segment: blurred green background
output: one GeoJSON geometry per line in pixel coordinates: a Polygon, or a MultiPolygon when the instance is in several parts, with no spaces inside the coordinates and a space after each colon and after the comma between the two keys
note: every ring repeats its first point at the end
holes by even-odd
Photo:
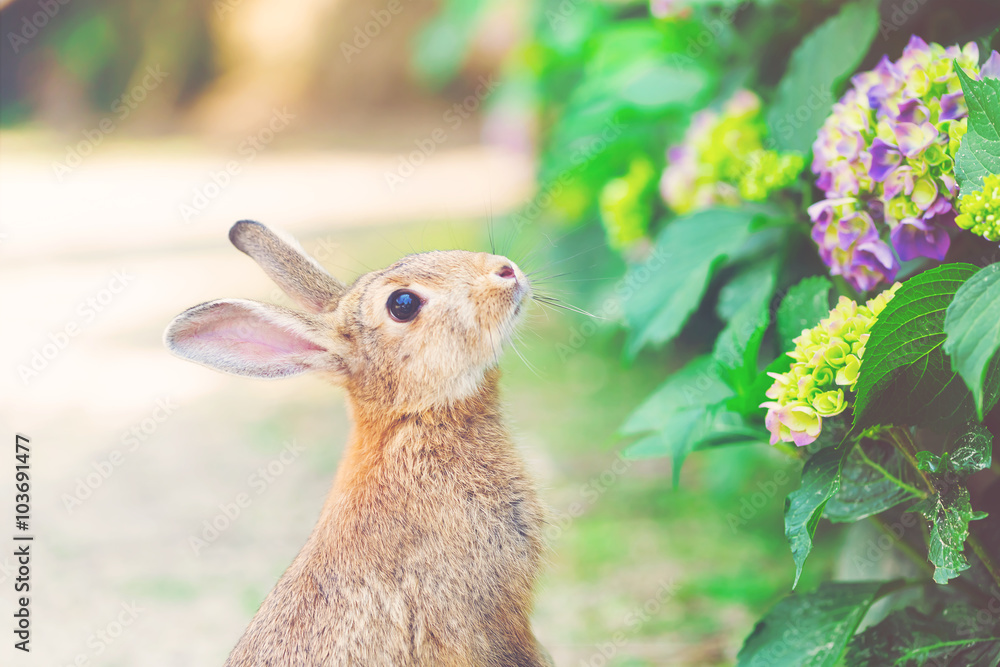
{"type": "MultiPolygon", "coordinates": [[[[682,134],[684,115],[720,90],[734,89],[748,66],[705,56],[686,89],[646,82],[627,110],[628,126],[607,154],[575,170],[573,139],[601,132],[609,113],[563,115],[564,106],[600,107],[606,91],[577,90],[582,71],[606,68],[611,82],[652,34],[611,22],[650,15],[646,3],[341,1],[209,0],[177,2],[19,0],[0,4],[3,41],[0,69],[0,310],[18,315],[3,331],[7,370],[0,383],[7,424],[35,441],[37,543],[36,652],[26,657],[5,646],[3,664],[220,665],[258,605],[306,538],[336,467],[348,428],[341,395],[313,379],[268,383],[220,376],[168,356],[159,339],[166,322],[185,307],[217,297],[284,298],[225,238],[232,221],[249,217],[287,229],[344,280],[410,252],[451,247],[487,249],[489,228],[521,265],[559,275],[545,286],[569,303],[597,311],[612,297],[626,261],[608,243],[596,212],[599,184],[627,170],[634,154],[682,134]],[[208,547],[197,551],[190,542],[293,439],[305,448],[208,547]],[[142,609],[128,625],[116,627],[124,603],[142,609]],[[129,277],[119,292],[108,287],[118,271],[129,277]],[[160,419],[157,400],[178,406],[160,419]],[[59,343],[68,323],[80,330],[59,343]]],[[[515,355],[505,358],[504,392],[516,436],[553,512],[550,564],[539,587],[534,627],[560,665],[729,665],[756,618],[789,590],[793,572],[781,520],[784,496],[798,485],[798,467],[765,446],[715,449],[693,455],[674,489],[668,460],[622,462],[616,431],[630,411],[700,344],[693,338],[627,366],[617,321],[535,308],[515,355]]],[[[763,2],[754,23],[730,25],[720,39],[738,39],[770,21],[775,53],[837,2],[763,2]]],[[[840,533],[823,531],[800,585],[806,590],[833,571],[840,533]]],[[[702,29],[686,14],[659,33],[683,46],[702,29]]],[[[10,563],[0,560],[6,591],[10,563]]]]}

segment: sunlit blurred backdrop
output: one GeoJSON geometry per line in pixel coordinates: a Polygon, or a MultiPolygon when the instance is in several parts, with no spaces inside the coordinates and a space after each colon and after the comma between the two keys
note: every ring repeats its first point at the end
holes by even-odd
{"type": "MultiPolygon", "coordinates": [[[[521,45],[540,9],[526,1],[308,0],[218,0],[144,1],[17,0],[0,2],[0,304],[4,365],[0,387],[5,439],[17,431],[33,438],[33,652],[14,652],[6,629],[0,661],[6,665],[220,665],[265,595],[305,541],[337,465],[348,427],[340,393],[309,377],[267,383],[226,376],[172,358],[159,341],[166,322],[186,307],[221,296],[284,300],[252,262],[229,246],[226,231],[237,219],[252,218],[289,230],[330,270],[345,280],[411,252],[452,247],[487,249],[490,231],[516,261],[560,275],[544,287],[571,303],[591,307],[612,294],[623,260],[608,248],[599,227],[568,228],[534,196],[538,113],[526,68],[533,57],[521,45]],[[242,492],[253,499],[233,517],[233,501],[242,492]]],[[[705,454],[685,468],[680,489],[671,489],[669,461],[621,462],[616,428],[674,363],[668,352],[636,367],[623,364],[616,322],[535,308],[516,354],[505,359],[505,396],[520,445],[553,511],[550,564],[539,588],[534,626],[558,664],[704,665],[729,664],[758,614],[787,589],[792,574],[780,524],[782,497],[795,485],[793,468],[763,448],[705,454]]],[[[10,620],[13,563],[6,545],[0,555],[1,616],[10,620]]],[[[13,518],[8,499],[11,463],[3,463],[3,526],[13,518]]],[[[820,543],[812,572],[821,573],[832,561],[820,543]]]]}

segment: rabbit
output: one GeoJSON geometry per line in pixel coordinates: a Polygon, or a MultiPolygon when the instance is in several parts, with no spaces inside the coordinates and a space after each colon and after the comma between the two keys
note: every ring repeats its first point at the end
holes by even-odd
{"type": "Polygon", "coordinates": [[[314,371],[346,389],[353,429],[321,515],[303,548],[262,604],[229,657],[225,666],[434,665],[532,666],[552,664],[530,629],[533,588],[542,561],[545,512],[502,419],[498,394],[498,359],[532,294],[529,282],[517,265],[501,255],[453,250],[413,254],[344,286],[307,255],[296,241],[257,222],[239,221],[230,229],[230,242],[253,259],[303,311],[243,299],[223,299],[198,305],[177,316],[166,329],[165,344],[176,355],[218,370],[251,377],[276,378],[314,371]]]}

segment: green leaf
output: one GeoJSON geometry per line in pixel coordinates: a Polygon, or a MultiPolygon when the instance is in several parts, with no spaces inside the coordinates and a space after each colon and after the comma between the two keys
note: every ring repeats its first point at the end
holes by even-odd
{"type": "Polygon", "coordinates": [[[760,442],[765,438],[760,431],[747,426],[740,415],[727,409],[722,404],[733,393],[720,378],[720,369],[716,361],[707,355],[698,358],[670,377],[634,411],[618,432],[623,436],[643,436],[624,450],[625,457],[632,459],[659,457],[670,457],[673,462],[673,483],[678,484],[681,467],[688,454],[697,449],[725,444],[760,442]]]}
{"type": "Polygon", "coordinates": [[[995,263],[978,271],[959,288],[947,310],[944,327],[947,338],[943,348],[951,359],[951,367],[960,374],[973,395],[979,420],[984,418],[984,403],[983,387],[987,368],[1000,349],[1000,263],[995,263]]]}
{"type": "Polygon", "coordinates": [[[630,267],[625,283],[634,286],[634,291],[624,301],[625,320],[629,330],[625,354],[632,359],[646,345],[662,345],[675,337],[699,304],[710,279],[720,265],[746,241],[750,234],[748,227],[757,213],[744,209],[711,209],[673,220],[660,234],[652,257],[643,264],[630,267]]]}
{"type": "Polygon", "coordinates": [[[777,257],[771,257],[745,265],[719,292],[718,301],[716,305],[716,313],[722,321],[730,322],[743,310],[747,309],[749,305],[766,303],[770,298],[770,294],[764,295],[768,291],[761,281],[773,284],[777,267],[777,257]]]}
{"type": "Polygon", "coordinates": [[[842,467],[839,490],[826,504],[824,514],[831,522],[853,522],[876,514],[917,497],[907,476],[909,467],[894,447],[877,442],[865,440],[853,447],[842,467]]]}
{"type": "Polygon", "coordinates": [[[909,511],[918,512],[932,524],[930,537],[928,558],[935,566],[934,581],[940,584],[945,584],[970,566],[964,554],[964,544],[968,534],[968,526],[970,521],[981,518],[986,515],[973,512],[968,490],[959,483],[943,484],[941,489],[932,496],[914,505],[909,511]]]}
{"type": "Polygon", "coordinates": [[[866,1],[849,4],[806,36],[792,54],[787,69],[776,91],[776,98],[767,117],[771,138],[776,141],[778,150],[809,153],[818,131],[830,111],[838,85],[854,71],[866,54],[879,26],[878,2],[866,1]]]}
{"type": "Polygon", "coordinates": [[[828,502],[839,489],[841,480],[841,469],[845,458],[852,448],[844,443],[837,446],[829,446],[814,454],[806,463],[803,469],[800,488],[790,493],[786,501],[785,514],[785,534],[790,545],[796,568],[796,573],[793,588],[797,585],[805,560],[812,548],[814,534],[828,502]]]}
{"type": "Polygon", "coordinates": [[[941,474],[950,472],[964,476],[991,467],[991,461],[993,436],[987,428],[975,422],[969,422],[947,441],[942,455],[938,456],[926,451],[917,452],[918,466],[921,470],[941,474]]]}
{"type": "Polygon", "coordinates": [[[779,266],[778,255],[773,256],[749,265],[720,291],[719,311],[731,314],[728,324],[720,333],[713,348],[713,356],[723,369],[723,378],[739,397],[747,400],[730,402],[730,406],[743,414],[751,414],[757,410],[759,403],[753,401],[752,388],[758,374],[758,354],[763,337],[770,322],[770,302],[775,289],[779,266]]]}
{"type": "Polygon", "coordinates": [[[1000,173],[1000,79],[985,77],[979,81],[972,80],[957,64],[955,69],[961,82],[965,99],[969,109],[968,124],[968,131],[962,139],[956,158],[955,171],[962,195],[982,189],[985,175],[1000,173]]]}
{"type": "Polygon", "coordinates": [[[652,61],[639,64],[622,75],[622,86],[620,99],[646,111],[654,111],[677,105],[686,103],[702,94],[708,84],[708,80],[700,70],[678,68],[659,62],[652,61]]]}
{"type": "MultiPolygon", "coordinates": [[[[864,428],[875,424],[928,425],[953,425],[973,419],[976,412],[973,398],[943,351],[946,335],[944,331],[945,312],[957,291],[978,269],[971,264],[947,264],[927,271],[910,279],[901,286],[873,325],[861,365],[854,410],[854,428],[864,428]]],[[[1000,388],[995,384],[986,388],[985,404],[989,409],[996,401],[1000,388]]]]}
{"type": "Polygon", "coordinates": [[[821,275],[804,279],[788,290],[777,311],[777,326],[782,352],[794,350],[794,339],[804,330],[815,326],[830,313],[829,293],[832,286],[829,280],[821,275]]]}
{"type": "Polygon", "coordinates": [[[975,610],[954,606],[942,612],[928,616],[913,608],[894,611],[882,621],[855,636],[850,642],[844,662],[852,667],[873,667],[923,665],[981,665],[985,667],[996,667],[1000,658],[1000,641],[991,627],[976,622],[975,610]],[[965,622],[956,623],[955,618],[964,616],[969,619],[965,622]],[[969,632],[974,629],[980,630],[975,635],[969,632]]]}
{"type": "Polygon", "coordinates": [[[661,431],[667,428],[676,413],[704,410],[705,406],[715,404],[731,395],[731,391],[720,378],[717,365],[712,358],[706,355],[694,359],[681,369],[666,379],[655,392],[646,399],[629,417],[619,431],[622,436],[636,435],[653,431],[661,431]]]}
{"type": "Polygon", "coordinates": [[[824,582],[815,592],[790,595],[781,601],[759,621],[738,654],[738,667],[832,667],[838,663],[849,641],[883,586],[882,582],[824,582]]]}

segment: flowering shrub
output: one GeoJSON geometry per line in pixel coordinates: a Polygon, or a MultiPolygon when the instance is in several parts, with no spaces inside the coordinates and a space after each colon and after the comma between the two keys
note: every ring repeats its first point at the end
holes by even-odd
{"type": "Polygon", "coordinates": [[[874,69],[852,77],[852,87],[834,106],[814,143],[812,169],[818,176],[816,184],[828,197],[808,209],[814,225],[812,235],[833,275],[842,275],[857,291],[869,291],[881,282],[892,282],[899,269],[899,262],[922,257],[943,260],[950,246],[949,228],[953,226],[958,186],[955,174],[955,157],[961,138],[966,133],[968,110],[954,64],[971,73],[992,76],[1000,75],[1000,54],[994,51],[980,73],[977,43],[945,48],[913,36],[899,59],[892,63],[885,55],[874,69]]]}
{"type": "MultiPolygon", "coordinates": [[[[653,18],[640,18],[635,4],[546,1],[538,44],[529,51],[548,88],[541,105],[543,182],[561,183],[580,205],[572,217],[582,226],[600,217],[611,246],[627,259],[627,274],[613,289],[621,297],[626,359],[667,344],[675,370],[634,411],[620,429],[628,457],[670,457],[675,485],[683,463],[701,449],[764,442],[801,463],[801,486],[784,499],[784,530],[795,565],[794,589],[819,531],[869,518],[886,533],[877,558],[911,557],[919,574],[907,581],[826,582],[813,592],[793,594],[778,602],[744,642],[738,665],[995,665],[1000,652],[1000,618],[988,605],[1000,598],[1000,547],[981,519],[991,500],[978,488],[1000,483],[993,457],[1000,427],[1000,108],[1000,5],[969,0],[927,0],[913,16],[891,3],[857,0],[722,3],[675,0],[650,2],[653,18]],[[816,180],[800,174],[808,158],[816,180]],[[661,165],[658,197],[649,196],[661,165]],[[865,303],[856,295],[883,287],[865,303]],[[880,599],[879,614],[866,613],[880,599]]],[[[714,464],[703,460],[697,480],[710,476],[714,464]]],[[[592,296],[607,314],[607,290],[592,296]]]]}
{"type": "Polygon", "coordinates": [[[771,445],[783,440],[802,447],[813,442],[820,436],[823,418],[839,415],[848,407],[845,390],[853,391],[856,387],[865,347],[872,325],[901,284],[897,283],[891,288],[883,292],[862,306],[842,295],[837,305],[819,324],[794,339],[795,349],[787,354],[795,361],[787,373],[768,373],[775,381],[765,395],[773,400],[760,405],[768,409],[765,423],[771,434],[771,445]]]}
{"type": "Polygon", "coordinates": [[[661,194],[666,202],[678,215],[720,204],[737,205],[742,200],[763,202],[771,193],[793,184],[805,165],[802,155],[763,149],[766,129],[760,114],[761,106],[759,98],[751,91],[741,90],[724,104],[721,113],[706,109],[695,114],[682,143],[669,149],[667,153],[668,163],[661,180],[661,194]]]}

